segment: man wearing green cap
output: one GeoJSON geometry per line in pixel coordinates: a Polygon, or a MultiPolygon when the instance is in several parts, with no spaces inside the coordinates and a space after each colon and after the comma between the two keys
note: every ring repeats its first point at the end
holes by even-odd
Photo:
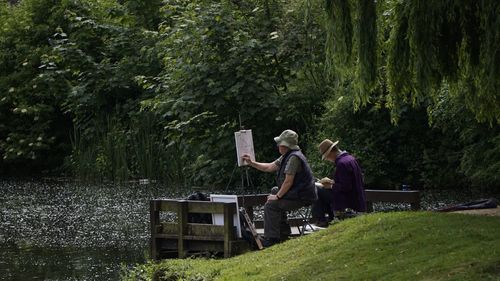
{"type": "Polygon", "coordinates": [[[242,158],[252,167],[265,172],[277,172],[276,180],[278,189],[275,194],[270,194],[264,207],[264,237],[263,246],[268,247],[279,242],[290,233],[290,228],[286,219],[286,212],[300,208],[304,206],[312,204],[317,198],[313,175],[306,158],[302,153],[298,144],[298,137],[297,133],[291,130],[285,130],[279,136],[274,138],[281,156],[273,162],[267,163],[252,161],[248,155],[243,155],[242,158]]]}

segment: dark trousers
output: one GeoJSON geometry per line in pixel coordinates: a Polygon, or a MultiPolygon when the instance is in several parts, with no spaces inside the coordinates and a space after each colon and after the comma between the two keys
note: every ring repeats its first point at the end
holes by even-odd
{"type": "Polygon", "coordinates": [[[311,209],[313,221],[321,222],[325,222],[333,220],[334,216],[332,203],[333,199],[333,194],[332,189],[317,188],[318,200],[315,201],[312,206],[312,211],[311,209]],[[326,216],[327,213],[328,219],[326,216]]]}
{"type": "Polygon", "coordinates": [[[277,200],[267,201],[264,207],[264,236],[267,238],[276,239],[280,239],[289,235],[291,231],[287,221],[287,211],[290,211],[298,209],[309,204],[308,202],[296,200],[279,199],[277,200]]]}

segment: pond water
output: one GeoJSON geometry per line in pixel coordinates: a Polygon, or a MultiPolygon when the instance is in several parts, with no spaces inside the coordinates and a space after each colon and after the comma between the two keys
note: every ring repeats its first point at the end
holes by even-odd
{"type": "Polygon", "coordinates": [[[129,185],[125,186],[107,185],[90,186],[72,183],[0,181],[0,280],[119,280],[121,270],[145,261],[148,255],[149,221],[149,199],[157,197],[172,197],[173,193],[161,188],[148,185],[129,185]]]}
{"type": "MultiPolygon", "coordinates": [[[[148,256],[149,222],[149,200],[153,198],[180,198],[186,196],[180,192],[173,192],[164,187],[134,184],[121,186],[113,185],[84,185],[66,182],[50,182],[0,181],[0,280],[119,280],[121,271],[137,264],[145,262],[148,256]]],[[[498,192],[471,191],[463,192],[438,191],[436,192],[424,192],[422,205],[423,209],[433,209],[447,205],[487,197],[498,196],[498,192]]],[[[404,209],[410,206],[398,205],[394,206],[376,205],[376,210],[393,210],[404,209]]]]}

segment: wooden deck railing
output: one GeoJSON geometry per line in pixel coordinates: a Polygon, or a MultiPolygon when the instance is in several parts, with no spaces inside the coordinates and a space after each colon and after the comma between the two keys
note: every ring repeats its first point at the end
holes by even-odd
{"type": "Polygon", "coordinates": [[[229,257],[236,249],[235,229],[233,217],[236,212],[236,203],[230,203],[197,201],[177,200],[150,200],[150,207],[151,247],[151,255],[152,259],[157,259],[161,257],[161,249],[172,252],[176,252],[179,258],[185,257],[191,251],[203,250],[222,251],[225,257],[229,257]],[[188,213],[196,213],[223,214],[224,225],[202,224],[188,222],[188,213]],[[175,213],[177,220],[174,222],[160,222],[160,212],[166,212],[175,213]]]}

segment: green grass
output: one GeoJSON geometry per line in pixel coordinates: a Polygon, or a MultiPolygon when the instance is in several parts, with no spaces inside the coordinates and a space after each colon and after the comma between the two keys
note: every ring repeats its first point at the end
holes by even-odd
{"type": "Polygon", "coordinates": [[[125,280],[145,280],[160,278],[160,280],[288,280],[500,280],[500,218],[453,214],[422,212],[397,212],[372,214],[344,221],[331,226],[327,229],[304,237],[300,237],[264,250],[245,254],[230,259],[218,260],[200,259],[168,260],[139,266],[126,273],[125,280]]]}

